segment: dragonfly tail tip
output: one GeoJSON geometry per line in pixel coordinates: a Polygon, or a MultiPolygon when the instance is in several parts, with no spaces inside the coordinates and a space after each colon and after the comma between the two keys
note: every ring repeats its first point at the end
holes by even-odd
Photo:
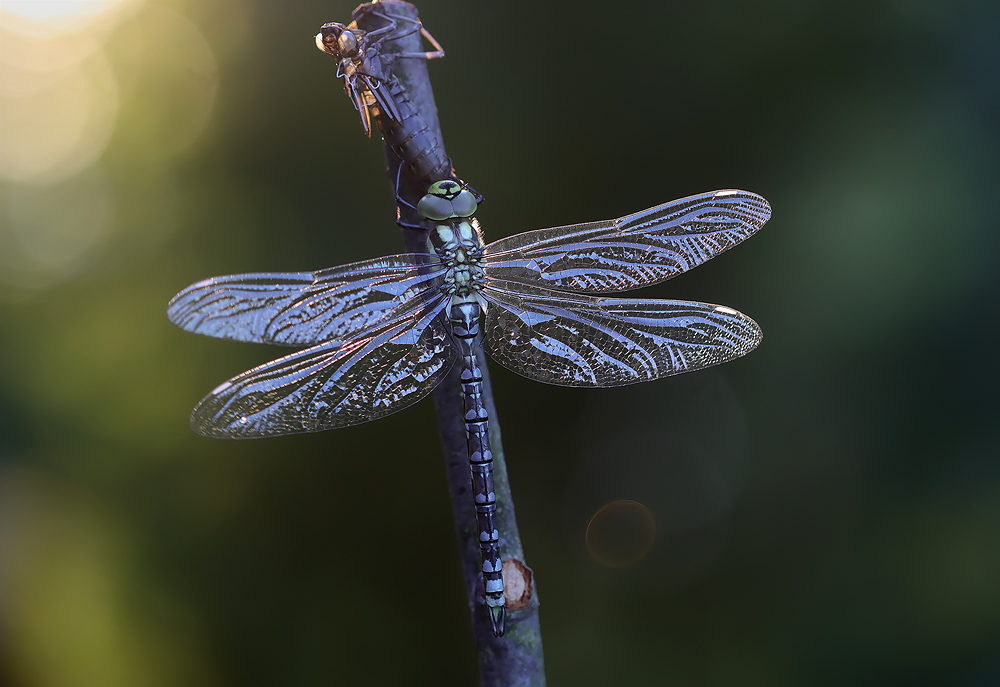
{"type": "Polygon", "coordinates": [[[505,608],[502,604],[501,606],[491,607],[489,608],[492,627],[493,632],[495,636],[500,637],[504,636],[505,626],[505,608]]]}

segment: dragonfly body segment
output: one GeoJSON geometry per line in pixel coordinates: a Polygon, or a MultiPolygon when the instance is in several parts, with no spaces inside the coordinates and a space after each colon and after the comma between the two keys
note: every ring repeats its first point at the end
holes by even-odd
{"type": "Polygon", "coordinates": [[[250,370],[218,386],[197,405],[191,416],[192,429],[206,436],[232,438],[273,436],[345,427],[376,419],[407,407],[433,391],[457,362],[461,368],[470,467],[483,565],[484,594],[496,635],[504,633],[505,611],[488,416],[483,400],[478,340],[495,360],[516,373],[551,385],[609,387],[647,381],[727,362],[752,351],[762,339],[755,321],[729,307],[688,301],[611,298],[600,294],[655,284],[697,266],[754,234],[771,216],[766,199],[747,191],[725,190],[691,196],[614,220],[536,230],[484,245],[471,192],[449,178],[433,183],[417,206],[429,229],[427,253],[397,255],[309,273],[232,275],[201,281],[180,292],[168,305],[169,320],[188,331],[230,339],[309,347],[250,370]]]}

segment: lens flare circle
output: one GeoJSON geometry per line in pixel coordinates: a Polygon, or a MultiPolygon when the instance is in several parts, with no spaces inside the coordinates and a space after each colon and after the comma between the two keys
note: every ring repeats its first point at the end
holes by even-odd
{"type": "Polygon", "coordinates": [[[585,538],[587,552],[597,562],[605,567],[616,568],[627,568],[639,562],[650,552],[655,541],[656,531],[656,523],[651,511],[642,503],[632,500],[616,500],[605,505],[593,515],[587,527],[585,538]]]}

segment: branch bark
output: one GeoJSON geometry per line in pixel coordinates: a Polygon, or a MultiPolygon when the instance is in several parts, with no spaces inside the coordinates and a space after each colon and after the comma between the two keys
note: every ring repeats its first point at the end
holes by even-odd
{"type": "MultiPolygon", "coordinates": [[[[490,421],[490,437],[494,463],[494,478],[507,610],[507,631],[504,637],[494,637],[484,597],[475,512],[472,498],[467,443],[464,422],[464,405],[458,365],[434,393],[448,481],[461,553],[467,595],[483,687],[542,687],[545,683],[543,657],[538,611],[538,596],[532,572],[526,564],[516,521],[496,410],[485,355],[480,347],[480,365],[484,376],[483,390],[490,421]]],[[[436,107],[425,59],[396,59],[391,62],[391,69],[443,147],[436,107]]],[[[387,52],[419,52],[423,50],[420,33],[383,44],[387,52]]],[[[414,206],[424,192],[406,173],[405,167],[400,178],[400,195],[414,206]]],[[[384,0],[380,4],[387,13],[418,19],[418,12],[414,5],[396,0],[384,0]]],[[[403,228],[404,241],[408,252],[426,252],[426,233],[403,228]]],[[[387,174],[394,185],[400,161],[394,152],[386,145],[387,174]]],[[[359,19],[360,29],[373,29],[371,14],[359,19]]]]}

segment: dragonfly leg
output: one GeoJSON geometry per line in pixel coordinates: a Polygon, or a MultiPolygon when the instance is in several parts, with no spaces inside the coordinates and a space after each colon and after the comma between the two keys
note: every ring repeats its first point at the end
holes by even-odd
{"type": "Polygon", "coordinates": [[[410,58],[419,58],[427,60],[445,58],[445,52],[440,43],[420,24],[419,30],[421,34],[435,49],[434,51],[418,52],[406,52],[396,53],[393,57],[410,58]]]}
{"type": "Polygon", "coordinates": [[[450,155],[448,159],[451,178],[461,185],[465,189],[471,192],[475,196],[477,204],[482,203],[485,197],[481,194],[469,184],[459,177],[456,172],[450,155]]]}
{"type": "MultiPolygon", "coordinates": [[[[385,34],[390,34],[398,25],[395,19],[401,19],[401,17],[378,10],[369,8],[361,14],[370,14],[386,21],[387,25],[368,32],[367,35],[371,45],[376,45],[380,44],[385,40],[392,40],[401,36],[382,35],[385,34]],[[370,40],[378,36],[378,40],[372,41],[370,40]]],[[[359,16],[355,16],[353,24],[357,24],[359,16]]]]}
{"type": "Polygon", "coordinates": [[[395,199],[397,203],[397,209],[400,204],[407,206],[415,211],[417,210],[416,206],[407,201],[399,195],[399,191],[401,179],[401,173],[405,162],[400,158],[400,163],[397,169],[396,181],[394,187],[395,199]]]}
{"type": "Polygon", "coordinates": [[[426,231],[427,227],[423,225],[408,222],[402,219],[400,211],[397,206],[397,216],[396,223],[398,227],[420,231],[426,231]]]}
{"type": "Polygon", "coordinates": [[[372,10],[370,13],[388,22],[388,26],[377,30],[374,34],[380,35],[395,28],[401,23],[409,24],[410,28],[397,33],[381,37],[376,43],[380,44],[386,40],[397,40],[419,32],[436,50],[423,52],[406,52],[392,53],[387,56],[394,58],[400,57],[404,58],[437,59],[445,57],[445,51],[441,45],[423,26],[419,20],[378,10],[372,10]]]}
{"type": "Polygon", "coordinates": [[[402,181],[402,170],[405,163],[395,150],[393,150],[399,160],[394,187],[394,192],[396,203],[396,225],[402,228],[420,231],[426,231],[427,227],[421,223],[417,223],[409,222],[403,219],[403,208],[409,208],[419,218],[419,214],[416,207],[400,195],[400,188],[402,181]]]}

